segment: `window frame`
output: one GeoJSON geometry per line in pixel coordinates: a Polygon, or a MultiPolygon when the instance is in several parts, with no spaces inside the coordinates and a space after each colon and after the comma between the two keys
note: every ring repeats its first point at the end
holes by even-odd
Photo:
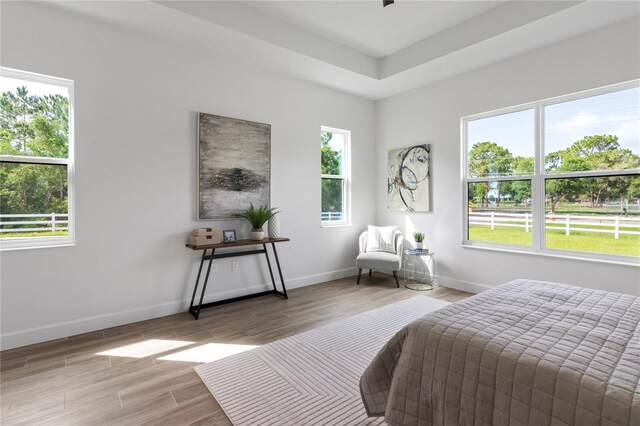
{"type": "Polygon", "coordinates": [[[640,79],[625,82],[532,102],[463,117],[460,121],[461,131],[461,176],[463,217],[462,226],[462,246],[465,247],[567,258],[630,265],[640,265],[640,257],[573,250],[546,248],[546,238],[545,217],[546,203],[545,184],[547,179],[636,175],[640,173],[640,169],[612,170],[597,170],[574,172],[547,173],[545,169],[545,107],[553,105],[620,91],[640,87],[640,79]],[[530,175],[519,175],[495,177],[472,178],[468,176],[468,122],[521,111],[533,108],[534,114],[534,173],[530,175]],[[524,180],[531,179],[532,217],[532,246],[527,246],[469,240],[468,235],[468,183],[524,180]]]}
{"type": "Polygon", "coordinates": [[[67,167],[67,196],[68,234],[64,236],[20,237],[0,238],[0,251],[7,251],[42,248],[70,246],[75,245],[75,170],[74,127],[74,80],[25,71],[6,67],[0,67],[0,76],[10,78],[62,87],[68,90],[69,114],[68,158],[40,157],[4,155],[0,154],[0,161],[7,163],[44,165],[63,165],[67,167]]]}
{"type": "Polygon", "coordinates": [[[321,223],[321,227],[351,226],[351,131],[342,129],[325,126],[321,126],[321,132],[328,132],[341,134],[344,139],[344,143],[342,163],[342,174],[336,175],[320,174],[320,189],[321,223]],[[341,180],[343,183],[343,216],[342,220],[336,221],[322,220],[322,183],[323,179],[328,179],[341,180]]]}

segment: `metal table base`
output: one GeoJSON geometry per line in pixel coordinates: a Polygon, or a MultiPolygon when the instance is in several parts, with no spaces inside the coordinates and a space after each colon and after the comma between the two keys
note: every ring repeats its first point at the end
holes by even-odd
{"type": "Polygon", "coordinates": [[[288,298],[286,289],[275,243],[280,242],[289,241],[289,238],[276,238],[258,241],[248,240],[240,240],[232,244],[213,244],[199,247],[187,244],[187,247],[193,250],[203,250],[202,256],[190,305],[188,312],[197,320],[202,309],[230,303],[271,294],[278,296],[284,299],[288,298]],[[203,303],[205,292],[209,281],[212,264],[214,259],[252,255],[264,254],[266,259],[273,289],[266,291],[218,301],[203,303]],[[276,263],[277,270],[282,288],[282,292],[277,289],[272,266],[267,249],[267,244],[271,244],[276,263]],[[216,253],[216,249],[225,249],[246,246],[249,245],[262,245],[263,249],[238,251],[222,253],[216,253]],[[197,292],[200,282],[204,264],[208,259],[208,263],[199,299],[196,303],[197,292]],[[206,253],[210,248],[211,254],[206,253]]]}
{"type": "Polygon", "coordinates": [[[411,290],[420,291],[429,291],[434,290],[435,272],[435,264],[433,251],[427,250],[418,250],[410,249],[405,251],[405,267],[404,271],[405,279],[405,287],[411,290]]]}
{"type": "Polygon", "coordinates": [[[421,283],[408,283],[404,285],[406,286],[405,287],[412,290],[421,291],[427,291],[434,290],[434,287],[435,288],[433,284],[421,283]]]}

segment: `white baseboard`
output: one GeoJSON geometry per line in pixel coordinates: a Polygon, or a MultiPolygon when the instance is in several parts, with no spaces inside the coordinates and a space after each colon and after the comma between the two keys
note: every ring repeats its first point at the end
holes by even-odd
{"type": "MultiPolygon", "coordinates": [[[[477,294],[490,289],[493,287],[477,283],[455,279],[453,278],[436,275],[434,284],[441,286],[453,289],[472,293],[477,294]]],[[[402,282],[404,275],[404,269],[401,269],[398,273],[399,280],[402,282]]],[[[390,275],[393,274],[386,272],[382,271],[378,271],[378,272],[390,275]]]]}
{"type": "Polygon", "coordinates": [[[136,322],[186,311],[189,302],[179,301],[139,308],[83,318],[71,321],[59,323],[12,332],[1,334],[0,339],[1,350],[5,350],[26,345],[57,339],[107,328],[136,322]]]}
{"type": "MultiPolygon", "coordinates": [[[[444,276],[436,275],[434,284],[453,289],[472,293],[477,294],[490,289],[493,287],[473,282],[466,281],[444,276]]],[[[401,280],[404,276],[404,269],[401,269],[398,273],[401,280]]]]}
{"type": "MultiPolygon", "coordinates": [[[[182,300],[95,316],[7,333],[0,335],[0,350],[4,350],[61,338],[150,319],[187,311],[191,299],[182,300]]],[[[302,287],[355,275],[357,270],[353,268],[339,270],[300,277],[286,280],[287,289],[302,287]]],[[[206,296],[202,303],[207,303],[251,294],[266,291],[272,288],[271,282],[260,285],[256,285],[236,290],[221,292],[206,296]]],[[[276,281],[278,289],[280,289],[280,281],[276,281]]]]}
{"type": "Polygon", "coordinates": [[[348,277],[357,275],[357,268],[353,267],[351,268],[343,269],[324,273],[305,276],[293,279],[287,281],[287,288],[296,288],[314,284],[348,277]]]}
{"type": "Polygon", "coordinates": [[[441,276],[437,275],[435,280],[436,284],[441,286],[458,290],[472,293],[477,294],[490,289],[494,287],[467,281],[460,280],[448,277],[441,276]]]}

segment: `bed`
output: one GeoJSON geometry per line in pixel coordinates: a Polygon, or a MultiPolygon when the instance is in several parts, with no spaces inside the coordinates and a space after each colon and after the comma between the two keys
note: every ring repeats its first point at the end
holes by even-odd
{"type": "Polygon", "coordinates": [[[640,298],[632,296],[555,283],[527,280],[515,280],[424,316],[403,328],[378,353],[361,377],[359,388],[369,417],[382,417],[391,425],[577,425],[640,425],[640,298]]]}

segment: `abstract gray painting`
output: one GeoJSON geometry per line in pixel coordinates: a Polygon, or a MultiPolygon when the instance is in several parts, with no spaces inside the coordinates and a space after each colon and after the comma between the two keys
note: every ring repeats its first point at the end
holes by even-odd
{"type": "Polygon", "coordinates": [[[198,203],[197,220],[226,219],[236,217],[252,203],[257,206],[270,204],[270,125],[203,113],[199,113],[198,132],[198,203]]]}
{"type": "Polygon", "coordinates": [[[423,144],[400,149],[390,150],[388,156],[388,209],[394,211],[428,212],[430,208],[430,144],[423,144]]]}

